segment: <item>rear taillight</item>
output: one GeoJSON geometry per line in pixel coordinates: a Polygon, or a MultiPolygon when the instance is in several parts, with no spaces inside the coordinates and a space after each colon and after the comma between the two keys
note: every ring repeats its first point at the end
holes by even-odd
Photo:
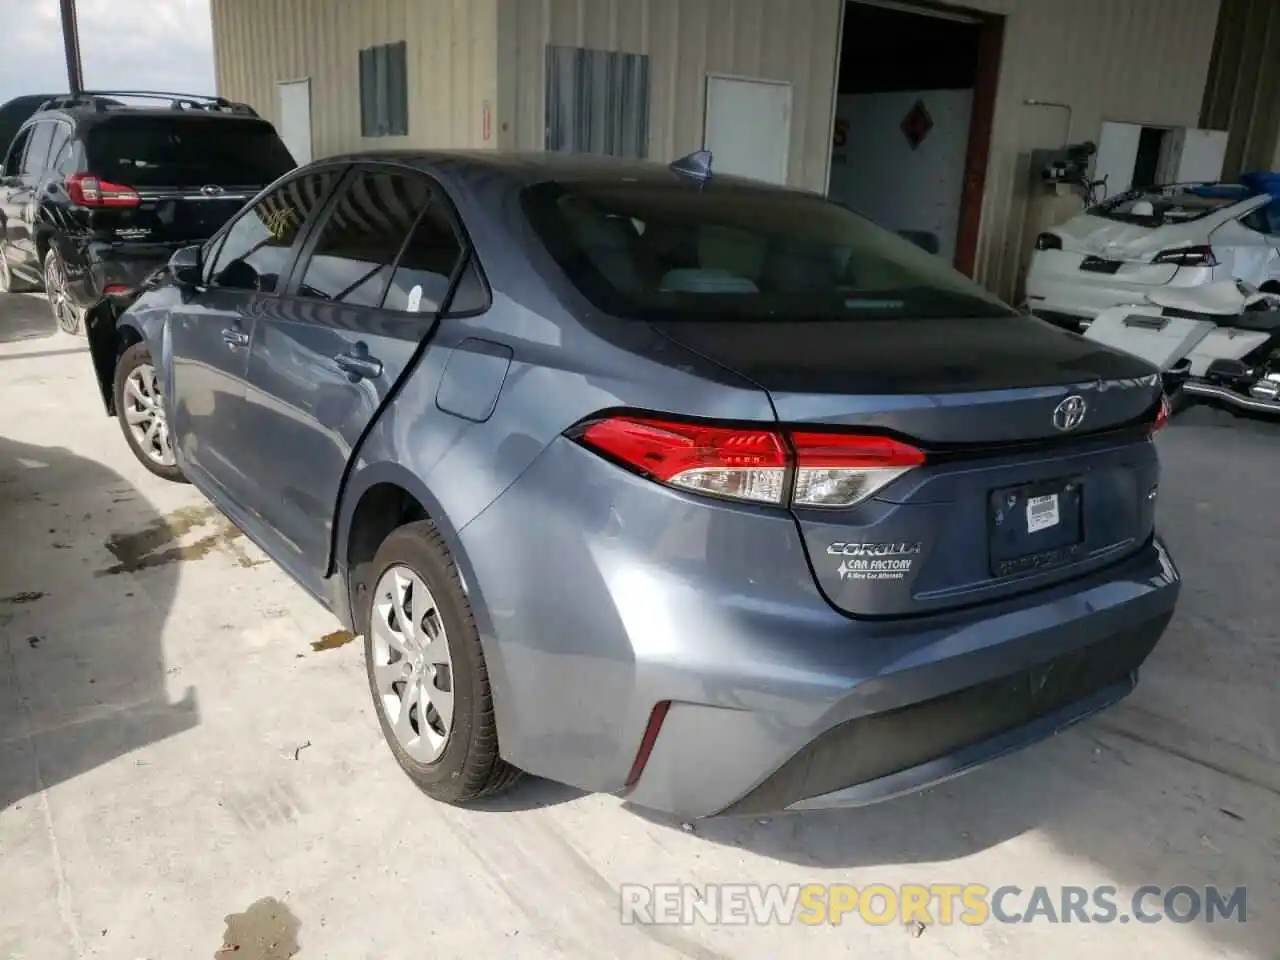
{"type": "Polygon", "coordinates": [[[1062,241],[1060,237],[1053,233],[1045,232],[1038,235],[1035,242],[1035,250],[1058,250],[1062,249],[1062,241]]]}
{"type": "Polygon", "coordinates": [[[925,457],[921,451],[909,445],[887,437],[806,432],[790,434],[796,460],[796,478],[792,503],[805,506],[847,506],[861,501],[911,469],[924,463],[925,457]]]}
{"type": "Polygon", "coordinates": [[[1150,432],[1153,437],[1160,430],[1168,424],[1171,414],[1171,404],[1166,394],[1162,394],[1155,418],[1152,424],[1150,432]]]}
{"type": "Polygon", "coordinates": [[[109,182],[91,174],[80,173],[68,177],[66,181],[67,192],[72,202],[80,206],[90,208],[131,208],[139,206],[141,202],[139,194],[131,187],[109,182]]]}
{"type": "Polygon", "coordinates": [[[779,435],[769,430],[748,430],[697,425],[643,418],[615,417],[594,422],[587,427],[581,438],[587,445],[670,486],[741,500],[781,504],[787,467],[787,456],[779,435]]]}
{"type": "Polygon", "coordinates": [[[925,460],[925,453],[903,442],[886,437],[814,431],[782,432],[768,429],[709,426],[646,417],[618,416],[591,422],[578,436],[584,445],[662,483],[690,491],[746,502],[813,507],[847,507],[862,501],[925,460]]]}
{"type": "Polygon", "coordinates": [[[1165,250],[1157,254],[1153,259],[1153,263],[1181,266],[1203,266],[1210,267],[1217,266],[1218,262],[1211,247],[1206,245],[1194,246],[1165,250]]]}

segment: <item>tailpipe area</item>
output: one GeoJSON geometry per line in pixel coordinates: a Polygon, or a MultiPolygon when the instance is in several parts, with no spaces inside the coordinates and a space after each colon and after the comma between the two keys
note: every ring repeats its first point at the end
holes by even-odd
{"type": "Polygon", "coordinates": [[[1280,400],[1272,400],[1255,397],[1247,397],[1230,389],[1196,380],[1188,380],[1180,386],[1184,395],[1213,403],[1218,403],[1254,413],[1264,413],[1280,417],[1280,400]]]}

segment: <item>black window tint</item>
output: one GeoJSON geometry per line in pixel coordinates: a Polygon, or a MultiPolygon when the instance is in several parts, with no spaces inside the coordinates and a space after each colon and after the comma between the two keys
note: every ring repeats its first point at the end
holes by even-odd
{"type": "Polygon", "coordinates": [[[218,116],[117,116],[91,129],[86,145],[89,169],[103,179],[131,186],[261,186],[271,182],[295,167],[295,162],[272,126],[259,119],[218,116]]]}
{"type": "Polygon", "coordinates": [[[483,312],[489,305],[489,292],[486,284],[478,269],[474,255],[471,255],[460,277],[449,307],[449,314],[465,314],[483,312]]]}
{"type": "Polygon", "coordinates": [[[1261,233],[1271,235],[1280,233],[1280,198],[1251,212],[1240,221],[1244,226],[1261,233]]]}
{"type": "Polygon", "coordinates": [[[1011,316],[1012,311],[980,286],[907,240],[824,199],[792,191],[716,182],[704,189],[666,180],[660,182],[539,184],[524,190],[524,208],[536,233],[571,281],[599,308],[614,315],[653,320],[744,320],[759,319],[804,321],[1011,316]]]}
{"type": "Polygon", "coordinates": [[[359,174],[335,204],[323,226],[298,290],[299,295],[363,306],[376,306],[380,303],[398,254],[413,223],[430,198],[429,187],[423,179],[389,173],[368,172],[359,174]]]}
{"type": "Polygon", "coordinates": [[[43,171],[48,155],[54,124],[48,121],[33,125],[26,153],[22,165],[22,174],[30,176],[38,175],[43,171]]]}
{"type": "Polygon", "coordinates": [[[462,246],[444,204],[438,200],[430,205],[415,229],[393,277],[384,302],[385,308],[410,312],[437,313],[449,287],[449,283],[462,255],[462,246]]]}
{"type": "Polygon", "coordinates": [[[4,176],[16,176],[21,173],[23,157],[31,134],[31,128],[22,131],[13,139],[6,157],[4,171],[4,176]]]}
{"type": "Polygon", "coordinates": [[[69,145],[71,131],[69,127],[62,123],[54,123],[51,140],[47,156],[47,168],[57,170],[64,161],[64,155],[69,145]]]}
{"type": "Polygon", "coordinates": [[[314,213],[333,185],[336,173],[324,172],[294,178],[272,191],[237,219],[229,229],[213,265],[210,280],[215,286],[274,293],[291,262],[291,249],[306,220],[314,213]]]}

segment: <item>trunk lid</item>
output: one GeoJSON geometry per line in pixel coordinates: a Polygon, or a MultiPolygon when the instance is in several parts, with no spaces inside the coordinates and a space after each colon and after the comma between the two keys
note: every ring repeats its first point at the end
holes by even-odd
{"type": "Polygon", "coordinates": [[[1162,393],[1159,377],[1151,365],[1028,317],[1009,316],[978,319],[736,323],[729,327],[712,322],[655,324],[666,336],[754,381],[767,391],[782,424],[894,435],[925,450],[927,460],[853,507],[793,509],[818,584],[833,604],[852,615],[893,617],[937,612],[1037,589],[1115,561],[1143,545],[1152,532],[1158,466],[1147,423],[1162,393]],[[1084,411],[1073,426],[1064,412],[1084,411]]]}

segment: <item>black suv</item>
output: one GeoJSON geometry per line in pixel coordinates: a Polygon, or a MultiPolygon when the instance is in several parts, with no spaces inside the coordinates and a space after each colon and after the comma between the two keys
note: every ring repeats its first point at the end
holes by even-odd
{"type": "Polygon", "coordinates": [[[94,92],[50,99],[23,124],[10,145],[0,176],[0,292],[44,288],[60,328],[78,333],[86,311],[105,298],[131,293],[179,247],[209,238],[250,197],[296,165],[274,128],[250,107],[217,97],[131,92],[94,92]],[[136,106],[116,98],[160,100],[160,106],[136,106]]]}

